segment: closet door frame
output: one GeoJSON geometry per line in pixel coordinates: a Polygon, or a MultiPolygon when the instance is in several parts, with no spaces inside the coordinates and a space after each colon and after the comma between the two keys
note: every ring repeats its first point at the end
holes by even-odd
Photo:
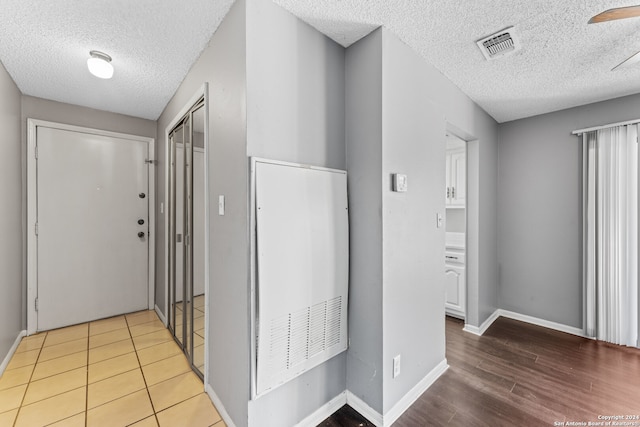
{"type": "MultiPolygon", "coordinates": [[[[209,324],[209,314],[208,293],[210,272],[209,263],[209,237],[210,233],[209,192],[209,118],[209,108],[208,83],[205,82],[189,99],[169,123],[165,130],[165,163],[164,172],[165,203],[160,206],[160,212],[165,213],[164,230],[164,278],[165,300],[164,308],[165,315],[162,321],[168,327],[171,314],[169,285],[170,287],[171,261],[172,250],[170,246],[174,241],[170,227],[171,217],[170,217],[172,202],[170,198],[173,193],[171,187],[171,162],[172,156],[170,135],[173,129],[183,120],[184,116],[191,112],[200,99],[204,98],[204,113],[205,117],[204,126],[204,203],[205,209],[204,216],[205,220],[204,271],[205,335],[203,380],[206,385],[208,381],[208,356],[209,328],[205,326],[209,324]]],[[[190,365],[194,368],[193,359],[193,348],[189,348],[190,365]]],[[[193,325],[193,315],[191,315],[191,325],[193,325]]],[[[187,342],[191,346],[192,339],[187,342]]],[[[183,348],[185,337],[183,335],[183,348]]],[[[171,324],[175,324],[175,320],[171,324]]]]}

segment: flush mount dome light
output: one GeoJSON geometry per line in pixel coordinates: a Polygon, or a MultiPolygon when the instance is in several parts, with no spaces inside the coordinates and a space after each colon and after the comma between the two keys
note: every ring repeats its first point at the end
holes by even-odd
{"type": "Polygon", "coordinates": [[[102,52],[92,50],[90,53],[91,57],[87,61],[87,65],[90,72],[95,76],[104,79],[110,79],[113,75],[114,69],[111,63],[112,58],[108,55],[102,52]]]}

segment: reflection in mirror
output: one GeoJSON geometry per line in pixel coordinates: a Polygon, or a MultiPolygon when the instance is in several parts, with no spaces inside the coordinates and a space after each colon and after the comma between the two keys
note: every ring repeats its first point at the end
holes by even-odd
{"type": "Polygon", "coordinates": [[[184,303],[183,293],[184,280],[184,221],[184,126],[181,126],[174,130],[172,141],[172,162],[171,166],[172,174],[172,209],[173,247],[174,255],[171,267],[173,273],[171,278],[173,283],[171,287],[173,291],[172,299],[173,323],[175,336],[178,342],[183,343],[184,325],[183,307],[184,303]]]}
{"type": "Polygon", "coordinates": [[[202,106],[193,112],[192,117],[193,143],[193,184],[192,188],[193,202],[193,334],[192,338],[193,348],[193,366],[203,374],[204,370],[204,341],[205,313],[204,294],[205,280],[204,276],[205,264],[205,180],[204,132],[205,110],[202,106]]]}
{"type": "Polygon", "coordinates": [[[185,217],[184,226],[185,241],[184,276],[184,288],[185,302],[184,307],[185,313],[184,320],[185,324],[184,347],[189,362],[192,362],[192,313],[193,267],[193,216],[192,193],[193,184],[192,167],[192,146],[191,119],[189,114],[184,122],[184,170],[185,176],[184,180],[185,184],[184,188],[185,194],[184,200],[185,204],[184,213],[185,217]]]}
{"type": "Polygon", "coordinates": [[[204,377],[205,279],[204,275],[205,267],[205,144],[204,132],[205,128],[204,101],[200,99],[170,133],[169,216],[169,231],[171,238],[169,246],[169,267],[170,327],[176,340],[180,345],[192,367],[200,377],[204,377]]]}

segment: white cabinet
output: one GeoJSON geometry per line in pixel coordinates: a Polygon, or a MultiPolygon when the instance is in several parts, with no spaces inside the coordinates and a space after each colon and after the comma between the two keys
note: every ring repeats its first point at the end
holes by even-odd
{"type": "Polygon", "coordinates": [[[455,150],[447,150],[446,155],[446,207],[451,208],[465,208],[466,190],[466,154],[464,149],[457,149],[455,150]]]}
{"type": "Polygon", "coordinates": [[[464,254],[461,250],[451,249],[447,249],[445,256],[445,289],[446,293],[445,306],[445,312],[449,315],[461,318],[465,318],[466,310],[466,278],[464,260],[464,254]]]}

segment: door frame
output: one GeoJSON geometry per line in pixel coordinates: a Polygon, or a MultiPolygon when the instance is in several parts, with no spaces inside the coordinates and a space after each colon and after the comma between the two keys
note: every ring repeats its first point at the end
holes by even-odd
{"type": "Polygon", "coordinates": [[[26,302],[27,308],[27,336],[37,332],[37,312],[35,306],[35,302],[37,295],[38,277],[36,225],[37,215],[37,127],[45,127],[55,129],[144,142],[148,143],[148,156],[150,161],[148,169],[148,218],[149,222],[148,243],[148,308],[153,310],[155,302],[155,171],[155,139],[147,137],[84,127],[59,123],[37,119],[27,118],[27,298],[26,302]]]}
{"type": "Polygon", "coordinates": [[[208,82],[204,82],[189,99],[184,102],[182,107],[173,117],[165,128],[164,133],[165,166],[164,171],[164,198],[161,211],[164,215],[164,254],[163,258],[164,266],[164,312],[162,318],[163,323],[168,327],[170,318],[169,307],[169,265],[171,261],[169,257],[169,247],[171,240],[169,234],[169,216],[170,172],[171,146],[169,136],[173,129],[192,108],[199,99],[204,98],[204,112],[205,116],[204,129],[204,187],[205,225],[204,229],[205,237],[204,254],[205,258],[204,271],[205,334],[204,341],[204,384],[208,384],[209,320],[209,308],[208,293],[210,281],[210,264],[209,260],[210,246],[210,184],[209,160],[211,149],[210,145],[209,102],[209,87],[208,82]]]}
{"type": "MultiPolygon", "coordinates": [[[[465,260],[464,267],[465,271],[464,298],[465,305],[464,310],[464,319],[465,325],[464,330],[469,331],[468,326],[472,326],[477,321],[479,305],[479,204],[477,186],[473,188],[468,185],[472,182],[479,183],[478,174],[479,169],[477,166],[479,161],[478,150],[479,139],[459,128],[450,122],[446,122],[446,133],[451,135],[465,142],[464,150],[465,154],[465,221],[465,260]]],[[[445,154],[446,152],[446,141],[445,143],[445,154]]]]}

